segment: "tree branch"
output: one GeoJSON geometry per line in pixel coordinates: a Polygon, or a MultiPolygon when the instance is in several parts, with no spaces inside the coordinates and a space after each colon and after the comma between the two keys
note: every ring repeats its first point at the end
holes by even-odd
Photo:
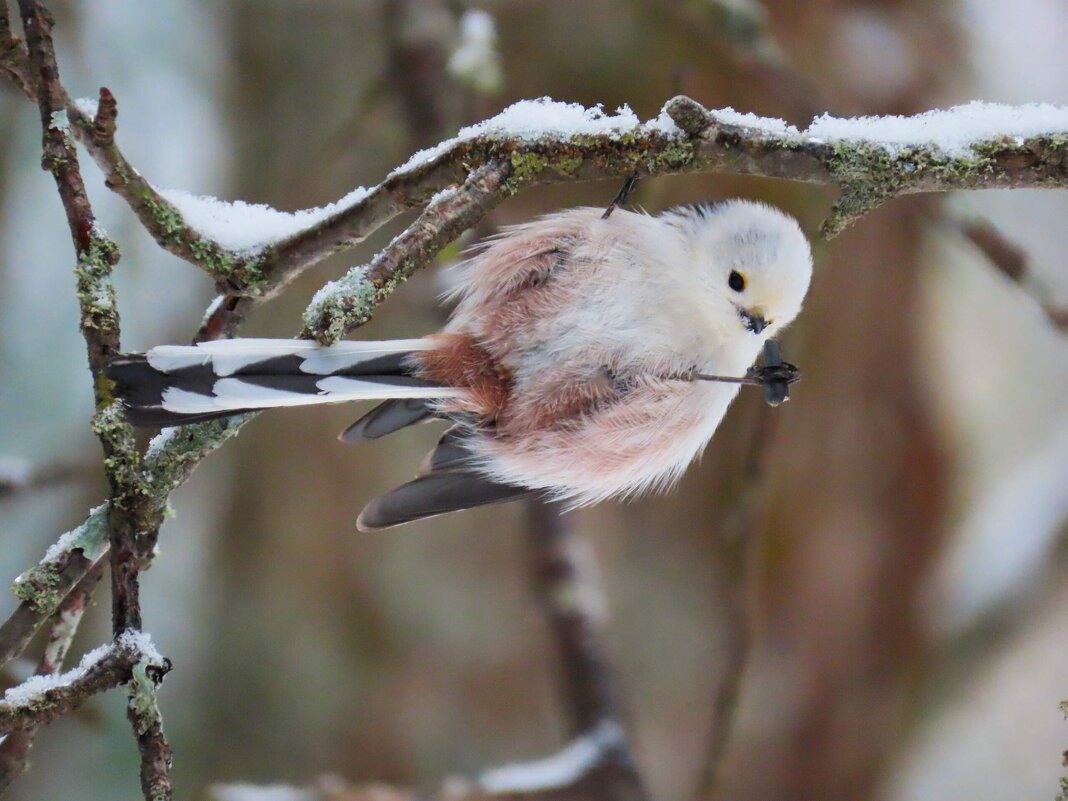
{"type": "MultiPolygon", "coordinates": [[[[111,399],[111,384],[104,371],[119,349],[120,326],[110,274],[119,257],[117,246],[97,228],[80,172],[77,151],[70,134],[67,107],[69,99],[61,84],[51,36],[52,16],[38,0],[18,0],[43,128],[43,167],[52,173],[66,214],[78,261],[76,273],[82,324],[94,386],[97,412],[92,426],[102,445],[110,491],[107,518],[115,652],[104,657],[101,665],[81,666],[63,688],[49,688],[37,699],[26,700],[35,725],[68,711],[88,694],[125,682],[131,674],[135,681],[130,693],[129,714],[142,756],[142,788],[148,801],[170,798],[170,751],[164,738],[153,686],[146,687],[143,648],[119,647],[124,638],[138,637],[141,626],[138,576],[151,559],[163,511],[152,504],[152,494],[141,469],[141,457],[121,405],[111,399]],[[132,650],[139,659],[132,665],[123,660],[132,650]]],[[[93,128],[96,143],[106,147],[113,137],[116,108],[110,93],[103,89],[93,128]]]]}
{"type": "MultiPolygon", "coordinates": [[[[53,616],[47,643],[34,675],[43,677],[56,676],[61,673],[65,659],[94,590],[101,577],[103,564],[99,562],[64,600],[53,616]]],[[[36,727],[30,727],[7,735],[0,744],[0,794],[23,772],[36,733],[36,727]]]]}
{"type": "Polygon", "coordinates": [[[647,796],[624,734],[614,681],[606,655],[599,643],[598,631],[607,615],[607,599],[596,571],[596,564],[589,543],[575,536],[560,505],[536,499],[527,503],[532,581],[535,595],[544,613],[557,648],[561,673],[561,687],[571,736],[577,738],[592,736],[594,732],[613,731],[613,744],[599,759],[609,770],[585,777],[590,795],[608,801],[639,801],[647,796]]]}
{"type": "Polygon", "coordinates": [[[978,219],[959,219],[947,217],[945,223],[963,236],[977,248],[998,271],[1015,284],[1037,304],[1051,325],[1063,334],[1068,334],[1068,309],[1054,304],[1051,299],[1049,290],[1037,280],[1031,268],[1029,255],[989,221],[978,219]]]}
{"type": "Polygon", "coordinates": [[[716,606],[723,610],[726,623],[724,654],[726,666],[713,695],[712,716],[696,798],[706,800],[720,797],[719,781],[721,765],[733,731],[742,682],[751,647],[749,595],[752,560],[761,533],[769,454],[780,419],[778,412],[765,405],[757,409],[757,417],[741,468],[728,483],[719,504],[718,525],[714,535],[717,546],[716,606]]]}
{"type": "Polygon", "coordinates": [[[1,0],[0,5],[0,71],[4,72],[15,85],[31,100],[35,100],[35,96],[28,58],[20,40],[11,33],[9,12],[5,0],[1,0]]]}
{"type": "MultiPolygon", "coordinates": [[[[86,559],[80,551],[69,554],[63,567],[56,570],[51,584],[37,589],[29,600],[23,600],[12,615],[0,627],[0,666],[20,656],[37,631],[96,563],[86,559]]],[[[22,588],[17,582],[14,588],[18,595],[22,588]]],[[[97,563],[107,557],[102,555],[97,563]]]]}
{"type": "Polygon", "coordinates": [[[170,662],[158,654],[148,638],[139,632],[125,632],[113,642],[86,654],[77,668],[57,676],[36,676],[7,691],[0,703],[0,734],[32,729],[45,724],[78,708],[94,695],[129,682],[137,674],[143,674],[157,684],[170,669],[170,662]]]}
{"type": "MultiPolygon", "coordinates": [[[[107,538],[109,511],[106,503],[92,511],[85,521],[59,540],[42,563],[23,574],[15,583],[13,591],[23,601],[10,618],[0,626],[0,666],[21,653],[36,631],[95,563],[107,557],[109,548],[107,538]]],[[[156,531],[162,522],[170,493],[186,480],[203,458],[234,436],[252,415],[242,415],[168,430],[154,439],[144,457],[142,488],[148,493],[126,514],[134,514],[133,523],[137,531],[156,531]]]]}
{"type": "Polygon", "coordinates": [[[315,297],[304,314],[305,326],[302,337],[316,339],[323,344],[335,343],[351,330],[367,322],[377,306],[416,271],[429,263],[441,250],[473,225],[508,193],[507,180],[513,169],[509,163],[492,162],[472,172],[460,188],[439,193],[416,220],[377,255],[368,267],[355,268],[338,281],[326,285],[315,297]]]}

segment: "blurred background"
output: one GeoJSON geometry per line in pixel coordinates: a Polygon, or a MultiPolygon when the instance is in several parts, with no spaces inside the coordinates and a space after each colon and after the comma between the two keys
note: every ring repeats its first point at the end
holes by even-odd
{"type": "MultiPolygon", "coordinates": [[[[831,243],[815,243],[817,269],[805,312],[784,339],[785,354],[806,372],[789,405],[774,411],[743,391],[701,462],[672,494],[578,512],[571,523],[596,551],[611,613],[604,633],[639,765],[652,796],[663,801],[705,798],[714,701],[740,641],[737,607],[747,604],[752,646],[716,796],[740,800],[877,798],[898,801],[1053,797],[1068,729],[1057,703],[1067,696],[1068,343],[1032,299],[996,270],[948,219],[988,218],[1028,253],[1031,287],[1055,307],[1068,302],[1064,239],[1068,195],[1020,191],[898,198],[831,243]]],[[[294,209],[320,205],[381,178],[411,153],[519,99],[541,97],[632,108],[646,119],[674,94],[805,124],[815,114],[911,113],[970,100],[1068,103],[1068,8],[1058,0],[999,0],[766,2],[691,0],[437,2],[433,0],[53,0],[60,68],[75,97],[109,87],[120,101],[119,140],[129,158],[155,185],[294,209]]],[[[407,478],[438,433],[422,426],[358,448],[334,439],[362,407],[266,412],[204,465],[175,495],[154,568],[143,579],[146,627],[176,667],[161,690],[179,797],[205,800],[216,782],[307,784],[323,774],[432,790],[446,777],[555,752],[566,740],[551,639],[530,593],[528,541],[520,506],[463,513],[374,535],[356,534],[355,516],[369,498],[407,478]]],[[[74,298],[70,241],[51,178],[40,170],[38,113],[8,85],[0,89],[0,472],[62,466],[71,481],[0,498],[0,580],[13,579],[105,495],[97,444],[87,428],[93,404],[74,298]]],[[[213,292],[206,277],[156,248],[86,158],[82,165],[100,217],[124,250],[117,278],[126,350],[188,340],[213,292]]],[[[9,791],[14,800],[137,798],[137,756],[118,692],[39,732],[30,772],[9,791]]],[[[736,195],[765,200],[794,213],[813,236],[833,197],[825,187],[708,174],[644,182],[632,201],[651,211],[688,201],[736,195]]],[[[311,271],[252,319],[244,335],[291,336],[314,289],[385,244],[405,221],[386,227],[360,249],[311,271]]],[[[388,302],[360,337],[418,336],[442,323],[440,270],[425,271],[388,302]]],[[[534,188],[498,207],[476,233],[574,204],[607,204],[619,187],[609,183],[534,188]]],[[[110,636],[106,587],[76,641],[84,651],[110,636]]]]}

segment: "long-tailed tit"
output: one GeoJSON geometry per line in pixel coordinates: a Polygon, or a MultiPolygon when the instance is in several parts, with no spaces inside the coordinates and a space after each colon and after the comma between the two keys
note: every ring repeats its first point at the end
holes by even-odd
{"type": "Polygon", "coordinates": [[[115,361],[110,371],[135,423],[173,425],[263,408],[372,399],[384,401],[341,435],[344,441],[373,439],[434,416],[453,423],[421,466],[418,478],[370,502],[357,520],[361,530],[382,528],[442,513],[538,493],[579,505],[671,486],[710,439],[739,389],[739,384],[687,380],[698,374],[744,376],[765,343],[797,316],[811,279],[810,245],[793,219],[760,203],[734,200],[715,204],[685,206],[654,216],[620,209],[604,220],[601,209],[583,208],[564,211],[503,231],[463,264],[456,307],[443,331],[419,339],[341,343],[323,348],[309,341],[241,339],[162,347],[115,361]]]}

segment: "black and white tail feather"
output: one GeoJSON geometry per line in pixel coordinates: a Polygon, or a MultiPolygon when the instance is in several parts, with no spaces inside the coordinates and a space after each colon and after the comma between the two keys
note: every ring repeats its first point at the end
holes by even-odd
{"type": "MultiPolygon", "coordinates": [[[[347,442],[380,438],[401,428],[436,417],[435,401],[456,397],[463,391],[419,378],[412,368],[411,354],[433,347],[428,340],[416,339],[373,342],[343,342],[326,347],[302,340],[240,339],[208,342],[193,346],[162,346],[114,360],[107,371],[135,426],[174,426],[270,408],[366,400],[384,401],[343,432],[340,438],[347,442]]],[[[449,429],[424,462],[418,478],[370,502],[356,521],[361,530],[379,529],[449,512],[513,499],[530,493],[529,489],[492,481],[474,469],[464,441],[471,433],[461,424],[449,429]]]]}

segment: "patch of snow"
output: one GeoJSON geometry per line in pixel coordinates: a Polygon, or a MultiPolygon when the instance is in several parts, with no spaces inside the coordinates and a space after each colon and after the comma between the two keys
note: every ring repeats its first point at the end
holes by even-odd
{"type": "MultiPolygon", "coordinates": [[[[106,516],[107,504],[105,503],[91,509],[87,519],[83,524],[65,533],[54,543],[48,548],[40,564],[55,562],[62,554],[76,547],[81,547],[86,551],[85,556],[91,559],[95,558],[95,553],[90,553],[86,546],[93,543],[87,542],[87,535],[92,533],[92,529],[103,524],[103,520],[97,518],[102,515],[106,516]]],[[[96,540],[95,533],[91,539],[96,540]]],[[[100,536],[101,543],[104,538],[100,536]]]]}
{"type": "Polygon", "coordinates": [[[487,793],[497,794],[529,793],[566,787],[576,782],[597,765],[607,751],[619,747],[623,740],[623,732],[617,723],[604,721],[588,733],[574,740],[563,750],[545,759],[530,762],[507,765],[484,772],[478,782],[487,793]]]}
{"type": "Polygon", "coordinates": [[[1015,106],[974,101],[967,104],[907,117],[900,116],[837,118],[826,115],[816,118],[804,133],[811,137],[828,141],[863,141],[884,144],[891,153],[912,146],[935,146],[950,156],[968,156],[973,144],[1003,135],[1021,140],[1035,136],[1068,131],[1068,107],[1037,103],[1015,106]]]}
{"type": "Polygon", "coordinates": [[[97,98],[87,97],[78,98],[73,101],[73,105],[82,113],[91,119],[95,118],[98,111],[99,102],[97,98]]]}
{"type": "Polygon", "coordinates": [[[771,135],[792,137],[802,135],[797,128],[778,118],[763,117],[747,112],[739,112],[730,107],[712,110],[711,114],[718,120],[728,124],[759,131],[771,135]]]}
{"type": "Polygon", "coordinates": [[[375,289],[372,283],[366,279],[367,266],[359,266],[351,269],[342,277],[324,284],[313,296],[306,311],[305,318],[310,314],[316,314],[325,306],[339,299],[353,296],[359,293],[373,294],[375,289]]]}
{"type": "Polygon", "coordinates": [[[226,299],[227,295],[220,294],[215,296],[204,311],[203,318],[205,321],[212,317],[218,310],[222,304],[226,299]]]}
{"type": "Polygon", "coordinates": [[[676,137],[681,136],[683,132],[665,110],[662,109],[657,117],[646,122],[643,127],[646,130],[660,133],[670,137],[676,137]]]}
{"type": "Polygon", "coordinates": [[[293,212],[281,211],[265,204],[254,204],[241,201],[226,201],[208,196],[198,196],[182,190],[157,188],[157,192],[175,207],[190,227],[228,249],[244,253],[253,253],[312,226],[360,202],[370,193],[365,187],[358,187],[339,200],[325,206],[293,212]]]}
{"type": "Polygon", "coordinates": [[[146,632],[133,629],[126,629],[119,637],[117,641],[120,647],[127,648],[134,650],[140,654],[143,661],[158,665],[163,663],[164,658],[155,645],[150,635],[146,632]]]}
{"type": "Polygon", "coordinates": [[[110,284],[104,285],[95,285],[92,291],[91,298],[92,305],[97,309],[102,310],[110,309],[114,307],[114,299],[112,294],[109,290],[110,284]]]}
{"type": "Polygon", "coordinates": [[[437,203],[446,199],[456,194],[457,187],[453,186],[450,186],[434,194],[427,203],[428,206],[432,206],[437,203]]]}
{"type": "Polygon", "coordinates": [[[457,136],[430,148],[418,152],[393,173],[404,172],[434,159],[460,143],[482,137],[505,137],[534,142],[543,137],[571,137],[577,135],[606,135],[615,138],[640,127],[640,120],[627,105],[619,107],[614,115],[606,113],[600,104],[588,109],[580,104],[556,101],[544,96],[540,99],[520,101],[509,106],[492,118],[461,129],[457,136]]]}
{"type": "Polygon", "coordinates": [[[3,702],[18,706],[29,704],[46,691],[53,689],[66,686],[83,677],[88,671],[111,651],[112,647],[111,643],[106,643],[85,654],[77,667],[64,673],[44,676],[35,675],[18,685],[9,689],[4,693],[3,702]]]}
{"type": "Polygon", "coordinates": [[[149,441],[145,454],[145,458],[150,459],[159,455],[175,437],[180,430],[180,427],[169,427],[163,429],[149,441]]]}
{"type": "Polygon", "coordinates": [[[308,790],[288,785],[279,784],[269,785],[258,785],[243,783],[213,785],[210,789],[210,797],[215,801],[314,801],[318,798],[318,794],[308,790]]]}

